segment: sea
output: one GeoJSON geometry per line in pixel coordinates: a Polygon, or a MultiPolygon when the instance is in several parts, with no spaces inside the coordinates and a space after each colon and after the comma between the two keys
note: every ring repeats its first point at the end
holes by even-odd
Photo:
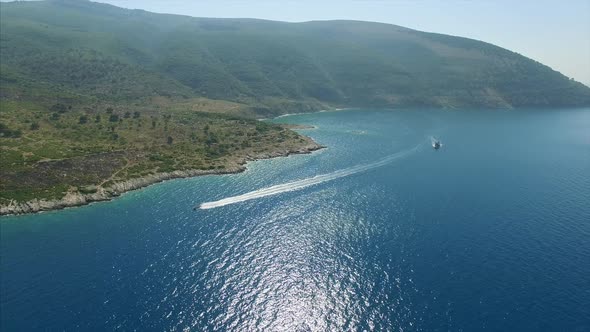
{"type": "Polygon", "coordinates": [[[0,218],[0,330],[5,331],[492,331],[590,331],[590,108],[583,109],[461,110],[419,109],[354,109],[287,116],[270,121],[311,126],[299,131],[327,147],[314,153],[251,162],[244,173],[171,180],[122,195],[112,201],[58,211],[0,218]],[[439,139],[443,146],[436,151],[431,144],[439,139]]]}

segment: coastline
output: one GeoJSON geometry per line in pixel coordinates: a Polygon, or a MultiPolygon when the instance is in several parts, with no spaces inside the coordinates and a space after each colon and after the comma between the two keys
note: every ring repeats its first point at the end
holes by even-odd
{"type": "Polygon", "coordinates": [[[283,117],[287,117],[291,116],[318,113],[333,112],[350,110],[355,109],[351,107],[347,107],[345,108],[334,108],[318,110],[319,111],[306,112],[288,113],[268,118],[259,118],[256,120],[260,121],[264,121],[283,118],[283,117]]]}
{"type": "Polygon", "coordinates": [[[105,188],[99,187],[95,193],[84,194],[79,192],[68,192],[65,196],[60,199],[49,200],[41,199],[35,199],[24,202],[12,202],[7,205],[0,205],[0,216],[19,215],[29,214],[62,209],[87,205],[94,202],[109,201],[127,192],[144,188],[150,185],[173,179],[188,178],[207,175],[217,175],[234,174],[244,172],[247,168],[247,163],[250,161],[262,160],[299,154],[308,154],[326,147],[317,143],[312,139],[308,137],[307,144],[296,149],[284,150],[278,150],[251,156],[240,157],[234,165],[230,165],[226,168],[217,170],[200,170],[196,169],[188,170],[177,170],[172,172],[158,173],[114,183],[112,186],[105,188]]]}
{"type": "MultiPolygon", "coordinates": [[[[271,119],[277,119],[281,118],[286,117],[297,115],[302,115],[307,114],[316,113],[316,112],[300,112],[298,113],[289,113],[280,115],[273,118],[271,119]]],[[[353,109],[348,107],[346,108],[338,108],[324,109],[317,111],[317,113],[334,112],[341,111],[343,111],[353,109]]],[[[260,119],[261,121],[264,120],[269,120],[267,119],[260,119]]]]}

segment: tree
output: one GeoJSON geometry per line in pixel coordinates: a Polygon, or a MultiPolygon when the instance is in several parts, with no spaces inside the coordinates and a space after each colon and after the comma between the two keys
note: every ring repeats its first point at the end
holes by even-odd
{"type": "Polygon", "coordinates": [[[97,114],[95,117],[95,123],[99,123],[101,122],[101,118],[100,114],[97,114]]]}
{"type": "Polygon", "coordinates": [[[51,111],[61,113],[65,113],[67,109],[67,108],[64,104],[59,103],[52,105],[50,108],[51,111]]]}
{"type": "Polygon", "coordinates": [[[79,124],[86,124],[88,121],[88,117],[85,115],[81,115],[79,118],[79,124]]]}
{"type": "Polygon", "coordinates": [[[119,115],[115,114],[111,114],[109,118],[109,121],[112,122],[118,122],[119,120],[119,115]]]}
{"type": "Polygon", "coordinates": [[[167,144],[170,145],[173,143],[173,138],[170,136],[168,136],[167,139],[167,144]]]}
{"type": "Polygon", "coordinates": [[[140,117],[140,112],[136,111],[133,113],[133,118],[136,119],[140,117]]]}
{"type": "Polygon", "coordinates": [[[31,122],[30,129],[31,130],[37,130],[41,127],[40,126],[38,122],[33,122],[32,124],[31,122]]]}
{"type": "Polygon", "coordinates": [[[113,108],[112,107],[108,107],[106,110],[106,111],[108,114],[112,114],[113,112],[113,108]]]}
{"type": "Polygon", "coordinates": [[[13,130],[7,127],[5,124],[1,123],[0,124],[0,137],[13,138],[19,138],[22,134],[21,130],[13,130]]]}
{"type": "Polygon", "coordinates": [[[59,120],[60,118],[60,114],[58,113],[52,113],[51,117],[49,118],[52,120],[59,120]]]}
{"type": "Polygon", "coordinates": [[[128,110],[127,112],[124,113],[124,118],[130,118],[131,114],[128,110]]]}

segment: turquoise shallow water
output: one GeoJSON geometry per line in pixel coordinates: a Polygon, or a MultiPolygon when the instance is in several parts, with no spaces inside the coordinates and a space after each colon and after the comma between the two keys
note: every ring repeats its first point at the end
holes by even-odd
{"type": "Polygon", "coordinates": [[[398,331],[590,331],[590,109],[574,110],[468,111],[414,110],[410,111],[356,110],[289,116],[274,121],[316,125],[317,129],[302,131],[329,147],[313,154],[250,163],[248,171],[236,175],[203,177],[170,181],[124,195],[113,201],[56,212],[0,219],[1,241],[0,317],[2,331],[47,330],[128,330],[294,331],[385,330],[398,331]],[[439,137],[445,146],[438,152],[430,147],[430,136],[439,137]],[[210,209],[193,211],[193,207],[210,202],[210,209]]]}

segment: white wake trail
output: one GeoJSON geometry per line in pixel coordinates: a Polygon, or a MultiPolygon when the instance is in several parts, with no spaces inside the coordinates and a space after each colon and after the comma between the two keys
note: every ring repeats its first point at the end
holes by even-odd
{"type": "Polygon", "coordinates": [[[318,175],[310,178],[304,179],[260,189],[240,195],[230,197],[215,201],[202,203],[199,207],[201,209],[210,209],[264,197],[303,189],[315,185],[355,174],[379,167],[386,165],[396,160],[407,156],[418,151],[421,145],[421,143],[413,148],[393,154],[373,163],[351,167],[326,174],[318,175]]]}

